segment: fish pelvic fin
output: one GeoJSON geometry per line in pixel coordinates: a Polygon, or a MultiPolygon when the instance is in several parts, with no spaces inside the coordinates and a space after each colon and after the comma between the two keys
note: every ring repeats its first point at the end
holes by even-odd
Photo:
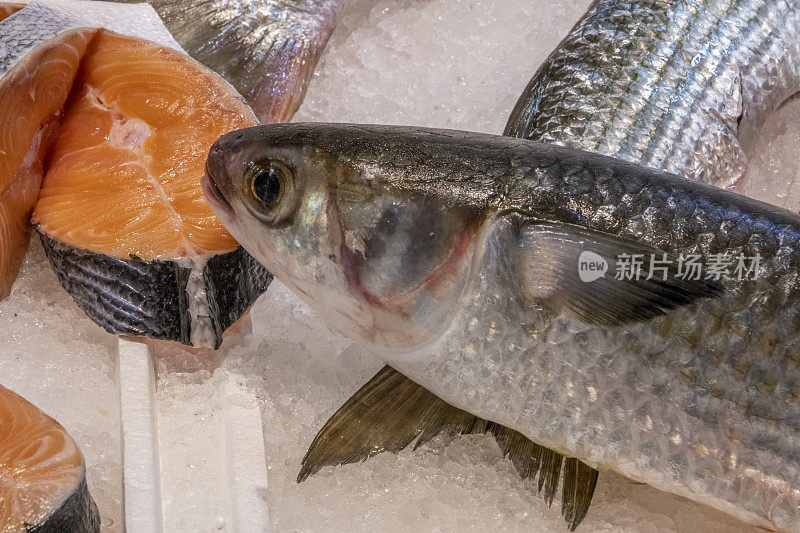
{"type": "Polygon", "coordinates": [[[722,280],[707,279],[706,273],[691,266],[702,259],[698,256],[676,256],[637,241],[572,224],[544,221],[536,221],[520,226],[517,266],[525,296],[530,301],[570,315],[586,323],[614,327],[646,321],[701,299],[720,297],[725,289],[722,280]]]}
{"type": "Polygon", "coordinates": [[[171,0],[151,0],[151,5],[155,8],[174,37],[189,55],[221,75],[244,97],[262,123],[288,122],[301,104],[317,63],[338,20],[342,2],[310,2],[263,0],[256,9],[241,0],[232,0],[223,4],[198,0],[175,2],[171,0]]]}
{"type": "Polygon", "coordinates": [[[548,503],[552,504],[563,470],[562,513],[570,530],[574,530],[587,514],[598,478],[598,471],[573,458],[564,459],[561,454],[533,442],[517,431],[475,416],[449,404],[387,365],[347,401],[326,423],[316,436],[302,461],[297,483],[303,481],[324,467],[363,461],[386,450],[396,454],[413,443],[414,449],[427,442],[440,433],[450,436],[469,434],[491,433],[495,438],[504,456],[509,458],[523,479],[535,479],[538,474],[538,489],[548,503]]]}

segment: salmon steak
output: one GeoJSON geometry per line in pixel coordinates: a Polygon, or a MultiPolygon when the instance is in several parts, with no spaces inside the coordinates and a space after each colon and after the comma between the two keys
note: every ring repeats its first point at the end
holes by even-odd
{"type": "Polygon", "coordinates": [[[84,459],[76,443],[59,423],[17,394],[0,385],[0,486],[0,533],[9,533],[23,531],[67,531],[77,533],[100,532],[99,512],[87,488],[84,459]]]}
{"type": "Polygon", "coordinates": [[[38,233],[48,258],[61,283],[85,313],[109,332],[176,341],[195,346],[219,347],[223,332],[246,312],[273,277],[241,248],[209,209],[199,185],[208,148],[223,133],[258,123],[254,114],[228,82],[182,52],[149,6],[63,0],[32,3],[0,22],[0,123],[17,127],[2,127],[0,151],[0,233],[0,291],[9,292],[27,247],[29,216],[38,233]]]}

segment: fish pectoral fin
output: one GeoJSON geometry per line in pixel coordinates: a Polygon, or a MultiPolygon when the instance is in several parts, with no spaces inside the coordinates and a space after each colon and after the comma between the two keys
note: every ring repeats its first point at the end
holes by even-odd
{"type": "Polygon", "coordinates": [[[413,443],[416,448],[441,433],[448,435],[491,433],[495,438],[504,456],[509,458],[523,479],[539,476],[538,487],[548,504],[552,503],[563,470],[562,514],[571,530],[575,529],[586,516],[597,481],[598,471],[575,459],[569,458],[565,461],[561,454],[532,442],[519,432],[472,415],[447,403],[389,366],[384,366],[375,376],[349,399],[326,423],[315,438],[302,461],[297,481],[301,482],[324,467],[363,461],[383,451],[397,453],[413,443]]]}
{"type": "Polygon", "coordinates": [[[705,273],[695,267],[701,258],[693,256],[677,257],[633,240],[565,223],[535,222],[523,226],[520,230],[518,269],[525,297],[530,301],[573,316],[587,323],[614,327],[648,320],[699,299],[720,296],[724,288],[720,281],[704,279],[705,273]]]}

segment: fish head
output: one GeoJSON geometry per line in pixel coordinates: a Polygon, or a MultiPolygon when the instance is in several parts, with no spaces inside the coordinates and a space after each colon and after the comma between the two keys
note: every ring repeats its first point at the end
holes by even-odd
{"type": "Polygon", "coordinates": [[[410,351],[435,341],[451,321],[468,280],[485,213],[467,204],[454,203],[436,184],[433,167],[419,166],[428,158],[416,152],[411,138],[383,134],[368,127],[295,123],[261,126],[233,132],[220,138],[210,150],[204,186],[211,208],[244,248],[321,315],[330,328],[375,350],[410,351]],[[418,185],[421,173],[429,178],[424,186],[418,185]]]}

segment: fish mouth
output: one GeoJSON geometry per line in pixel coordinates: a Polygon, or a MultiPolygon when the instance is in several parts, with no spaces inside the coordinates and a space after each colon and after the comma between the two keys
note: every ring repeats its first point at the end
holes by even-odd
{"type": "Polygon", "coordinates": [[[207,168],[206,172],[201,179],[201,186],[205,194],[207,201],[212,208],[213,211],[223,213],[229,217],[233,216],[233,210],[230,204],[225,199],[214,180],[210,175],[207,168]]]}

